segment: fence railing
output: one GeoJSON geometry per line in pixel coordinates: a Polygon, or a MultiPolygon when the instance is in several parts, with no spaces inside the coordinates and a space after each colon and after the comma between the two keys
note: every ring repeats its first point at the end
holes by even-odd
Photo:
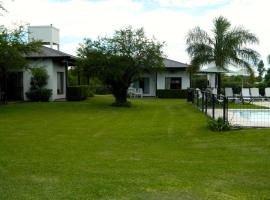
{"type": "Polygon", "coordinates": [[[0,89],[0,104],[5,104],[6,102],[5,94],[3,91],[2,93],[0,89]]]}
{"type": "Polygon", "coordinates": [[[211,92],[207,91],[193,90],[193,94],[192,103],[201,111],[211,118],[216,119],[221,117],[225,122],[229,122],[232,126],[239,127],[270,127],[270,97],[260,96],[228,96],[226,97],[222,95],[211,94],[211,92]]]}

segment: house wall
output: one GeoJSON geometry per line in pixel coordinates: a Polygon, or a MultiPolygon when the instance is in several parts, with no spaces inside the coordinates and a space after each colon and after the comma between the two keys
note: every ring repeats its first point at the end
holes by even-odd
{"type": "MultiPolygon", "coordinates": [[[[65,68],[64,66],[60,66],[60,65],[52,61],[52,59],[42,59],[38,60],[35,60],[30,63],[29,67],[33,68],[36,67],[44,67],[47,71],[49,76],[47,85],[44,87],[52,90],[52,96],[50,100],[53,101],[57,99],[66,98],[66,82],[65,78],[64,79],[64,94],[60,95],[57,94],[57,72],[64,72],[64,77],[65,77],[65,68]]],[[[30,90],[31,84],[30,86],[31,77],[32,75],[30,70],[25,70],[23,74],[23,86],[24,100],[27,100],[27,97],[25,93],[30,90]]]]}
{"type": "Polygon", "coordinates": [[[217,85],[216,80],[216,74],[212,73],[211,74],[207,74],[208,86],[208,87],[212,88],[216,88],[217,85]]]}
{"type": "Polygon", "coordinates": [[[53,97],[54,101],[56,99],[61,99],[66,98],[66,81],[65,77],[66,75],[65,68],[64,66],[60,66],[58,63],[54,63],[53,72],[53,76],[52,74],[53,79],[52,83],[53,85],[52,84],[53,92],[53,97]],[[63,72],[64,74],[64,90],[63,94],[57,94],[57,72],[63,72]]]}
{"type": "Polygon", "coordinates": [[[182,79],[182,89],[186,89],[190,87],[190,76],[188,72],[184,71],[175,71],[173,72],[168,71],[161,73],[157,74],[157,89],[165,89],[165,78],[168,77],[181,77],[182,79]]]}
{"type": "Polygon", "coordinates": [[[156,75],[154,74],[145,74],[141,77],[143,78],[148,77],[149,79],[149,93],[147,94],[143,94],[143,96],[156,96],[156,75]]]}

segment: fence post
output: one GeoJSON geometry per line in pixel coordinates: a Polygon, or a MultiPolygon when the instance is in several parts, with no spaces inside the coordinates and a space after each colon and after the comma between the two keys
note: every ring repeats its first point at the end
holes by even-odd
{"type": "Polygon", "coordinates": [[[206,93],[202,92],[202,98],[201,111],[204,112],[204,102],[205,94],[206,93]]]}
{"type": "Polygon", "coordinates": [[[205,93],[205,113],[207,116],[208,103],[208,95],[209,94],[205,93]]]}
{"type": "Polygon", "coordinates": [[[215,96],[216,95],[212,94],[212,102],[211,100],[212,104],[212,118],[215,119],[215,96]]]}
{"type": "Polygon", "coordinates": [[[199,95],[197,90],[196,93],[196,99],[197,103],[196,101],[197,107],[199,110],[199,95]]]}
{"type": "Polygon", "coordinates": [[[226,122],[227,122],[227,118],[228,108],[228,101],[226,97],[223,97],[223,121],[226,122]]]}

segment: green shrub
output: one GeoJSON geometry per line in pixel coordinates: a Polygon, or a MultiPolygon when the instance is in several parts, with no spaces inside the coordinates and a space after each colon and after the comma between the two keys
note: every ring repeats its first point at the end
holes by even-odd
{"type": "Polygon", "coordinates": [[[106,87],[108,86],[102,85],[97,85],[99,86],[95,86],[94,89],[95,94],[103,95],[107,94],[111,94],[112,93],[110,89],[111,88],[106,87]]]}
{"type": "Polygon", "coordinates": [[[47,72],[45,68],[33,68],[32,70],[31,68],[32,75],[30,84],[31,84],[30,90],[27,93],[26,91],[26,95],[30,101],[43,101],[41,102],[49,101],[49,100],[52,95],[52,90],[44,88],[47,83],[47,81],[49,77],[47,72]]]}
{"type": "Polygon", "coordinates": [[[94,94],[90,86],[86,85],[81,85],[80,87],[82,88],[83,92],[85,92],[86,97],[93,97],[94,95],[94,94]]]}
{"type": "Polygon", "coordinates": [[[85,85],[81,85],[79,86],[71,86],[67,88],[67,100],[72,101],[79,101],[84,100],[88,97],[90,97],[94,96],[94,95],[89,86],[85,85]]]}
{"type": "Polygon", "coordinates": [[[31,90],[28,92],[26,92],[27,97],[32,101],[36,102],[41,101],[41,102],[45,102],[49,101],[49,100],[52,95],[52,90],[48,89],[40,88],[38,89],[31,90]]]}
{"type": "Polygon", "coordinates": [[[221,132],[223,131],[227,131],[231,130],[231,124],[230,126],[229,122],[224,122],[224,121],[220,116],[217,120],[213,119],[209,120],[208,125],[210,129],[210,130],[215,131],[221,132]]]}
{"type": "Polygon", "coordinates": [[[259,92],[263,97],[265,94],[265,88],[267,87],[266,84],[261,82],[262,83],[258,83],[255,87],[259,88],[259,92]]]}
{"type": "Polygon", "coordinates": [[[187,90],[173,89],[167,89],[165,90],[157,90],[156,92],[156,96],[159,98],[186,98],[187,96],[187,90]]]}
{"type": "Polygon", "coordinates": [[[207,78],[206,76],[192,75],[191,80],[191,87],[194,88],[198,88],[202,90],[205,90],[203,89],[207,88],[207,78]]]}

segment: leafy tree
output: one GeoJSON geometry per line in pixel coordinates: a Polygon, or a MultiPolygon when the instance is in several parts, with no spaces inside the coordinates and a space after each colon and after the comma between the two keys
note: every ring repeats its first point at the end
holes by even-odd
{"type": "Polygon", "coordinates": [[[27,92],[26,93],[27,97],[32,101],[49,101],[49,100],[52,95],[52,90],[44,88],[46,87],[49,76],[48,73],[46,69],[42,67],[36,67],[31,69],[31,73],[32,75],[30,84],[31,84],[30,90],[27,92]]]}
{"type": "MultiPolygon", "coordinates": [[[[232,28],[230,22],[224,17],[220,16],[220,17],[214,19],[214,25],[212,31],[212,36],[198,26],[188,32],[186,41],[187,49],[186,49],[191,58],[191,65],[192,71],[197,71],[203,65],[214,63],[217,67],[225,69],[230,65],[247,67],[250,72],[252,72],[250,61],[257,62],[259,54],[251,48],[245,47],[245,45],[250,44],[256,44],[259,42],[257,37],[252,33],[240,26],[232,28]]],[[[221,76],[219,73],[218,82],[218,87],[222,86],[221,85],[221,76]]]]}
{"type": "Polygon", "coordinates": [[[264,67],[263,59],[262,61],[261,59],[257,66],[258,75],[258,79],[257,79],[260,83],[262,81],[263,77],[263,75],[266,70],[264,67]]]}
{"type": "Polygon", "coordinates": [[[41,42],[39,41],[28,42],[26,39],[26,35],[27,33],[24,28],[25,27],[21,26],[14,30],[9,30],[4,27],[3,28],[0,33],[0,92],[4,93],[4,97],[3,99],[5,103],[7,99],[7,84],[8,72],[12,71],[13,70],[20,70],[27,67],[28,62],[25,58],[25,55],[30,52],[38,51],[41,46],[41,42]]]}
{"type": "Polygon", "coordinates": [[[127,106],[131,104],[127,100],[127,90],[131,83],[139,78],[143,73],[159,71],[164,67],[163,60],[163,53],[162,48],[164,44],[159,42],[154,39],[148,39],[145,35],[143,28],[137,29],[132,29],[132,27],[128,27],[123,29],[116,31],[112,37],[106,37],[100,38],[95,41],[89,39],[85,39],[84,44],[81,44],[78,50],[78,55],[80,58],[78,62],[80,66],[89,68],[89,71],[96,74],[100,80],[110,87],[115,98],[115,101],[113,105],[120,106],[127,106]]]}
{"type": "Polygon", "coordinates": [[[264,78],[264,82],[268,88],[270,85],[270,69],[268,69],[264,78]]]}

